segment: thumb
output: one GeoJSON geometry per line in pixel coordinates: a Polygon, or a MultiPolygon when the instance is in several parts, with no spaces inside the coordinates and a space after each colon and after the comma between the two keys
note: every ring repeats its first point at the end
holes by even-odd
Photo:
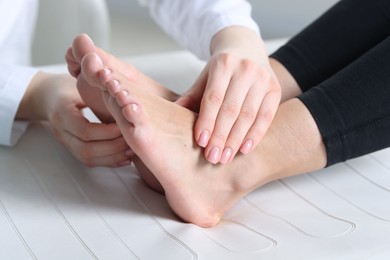
{"type": "Polygon", "coordinates": [[[175,103],[176,103],[181,106],[185,107],[195,112],[199,112],[199,109],[202,98],[206,87],[208,76],[208,72],[207,67],[206,67],[199,76],[195,82],[188,91],[178,98],[175,103]]]}

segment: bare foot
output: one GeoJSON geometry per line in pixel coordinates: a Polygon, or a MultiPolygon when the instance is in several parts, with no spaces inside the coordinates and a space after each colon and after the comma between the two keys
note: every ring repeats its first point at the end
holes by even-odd
{"type": "Polygon", "coordinates": [[[100,91],[94,88],[90,87],[89,83],[85,80],[83,75],[81,72],[81,65],[80,63],[83,57],[88,53],[93,52],[98,54],[106,65],[119,71],[125,75],[128,80],[137,85],[146,88],[151,92],[168,100],[172,101],[177,99],[178,95],[172,91],[166,88],[137,70],[134,66],[115,57],[107,53],[103,50],[95,46],[92,40],[85,34],[81,34],[74,39],[72,46],[68,49],[65,57],[70,74],[77,79],[77,86],[80,94],[86,104],[97,116],[102,122],[106,123],[113,122],[113,118],[108,112],[103,104],[100,91]]]}
{"type": "Polygon", "coordinates": [[[101,89],[103,100],[108,110],[112,114],[120,128],[128,144],[146,166],[156,177],[164,189],[167,200],[174,212],[185,221],[193,223],[203,227],[213,226],[219,222],[224,213],[246,194],[266,181],[264,175],[261,181],[257,181],[260,172],[255,165],[260,163],[254,156],[246,157],[245,164],[241,155],[229,165],[212,165],[205,160],[201,150],[194,141],[192,131],[197,115],[191,111],[150,93],[141,87],[135,84],[124,75],[113,68],[105,69],[102,60],[95,54],[89,53],[82,59],[82,68],[84,76],[89,84],[101,89]]]}
{"type": "MultiPolygon", "coordinates": [[[[102,99],[101,91],[91,86],[85,79],[81,69],[81,59],[87,54],[93,52],[98,54],[106,65],[116,69],[125,75],[128,80],[137,85],[146,89],[152,93],[168,100],[173,101],[177,99],[180,96],[137,70],[134,66],[115,57],[94,45],[89,36],[85,34],[81,34],[74,39],[72,46],[68,48],[65,58],[67,62],[68,69],[71,75],[77,79],[77,87],[80,94],[85,103],[103,123],[109,123],[115,121],[111,115],[107,110],[102,99]]],[[[137,168],[142,179],[153,189],[161,193],[165,192],[155,177],[147,168],[140,159],[133,155],[132,160],[137,168]]]]}

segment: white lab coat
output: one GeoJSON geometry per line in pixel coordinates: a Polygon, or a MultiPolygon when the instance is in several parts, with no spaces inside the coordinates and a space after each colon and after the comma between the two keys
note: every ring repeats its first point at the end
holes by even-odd
{"type": "Polygon", "coordinates": [[[188,49],[200,58],[206,61],[210,56],[210,44],[213,36],[220,30],[229,26],[236,25],[241,25],[253,30],[260,35],[259,27],[251,16],[251,6],[246,0],[153,0],[139,0],[140,3],[148,6],[151,16],[162,29],[184,47],[188,49]]]}
{"type": "Polygon", "coordinates": [[[1,21],[0,38],[0,126],[0,145],[13,145],[23,133],[27,125],[26,122],[13,122],[20,102],[32,77],[37,73],[36,69],[30,67],[30,51],[36,16],[37,16],[37,0],[0,0],[0,17],[1,21]]]}

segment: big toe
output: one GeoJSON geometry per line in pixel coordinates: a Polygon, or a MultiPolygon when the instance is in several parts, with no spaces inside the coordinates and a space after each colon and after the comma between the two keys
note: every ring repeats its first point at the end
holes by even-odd
{"type": "Polygon", "coordinates": [[[94,43],[90,37],[86,34],[84,33],[79,35],[73,40],[72,44],[73,54],[76,60],[81,61],[85,55],[91,52],[95,52],[96,51],[96,47],[94,43]]]}
{"type": "Polygon", "coordinates": [[[105,86],[101,83],[100,79],[99,74],[104,68],[103,62],[102,61],[100,57],[95,53],[89,53],[85,55],[81,61],[81,68],[84,77],[91,86],[97,87],[103,90],[105,90],[105,86]]]}

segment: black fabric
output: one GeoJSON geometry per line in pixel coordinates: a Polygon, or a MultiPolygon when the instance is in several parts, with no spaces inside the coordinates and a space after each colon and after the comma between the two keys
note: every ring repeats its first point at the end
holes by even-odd
{"type": "Polygon", "coordinates": [[[304,93],[298,97],[308,108],[316,122],[322,136],[327,152],[327,166],[385,148],[390,146],[390,0],[342,0],[333,7],[316,21],[272,55],[276,59],[285,66],[300,85],[304,93]]]}
{"type": "Polygon", "coordinates": [[[324,14],[273,54],[270,56],[276,59],[284,65],[294,77],[303,91],[315,86],[352,62],[388,36],[390,31],[390,0],[342,0],[335,5],[324,14]]]}

